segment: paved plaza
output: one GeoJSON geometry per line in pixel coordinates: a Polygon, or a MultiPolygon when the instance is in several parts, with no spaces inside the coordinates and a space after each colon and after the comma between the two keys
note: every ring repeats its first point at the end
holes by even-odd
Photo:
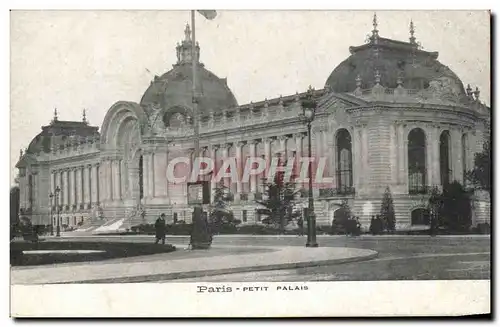
{"type": "MultiPolygon", "coordinates": [[[[209,282],[268,281],[320,281],[343,280],[411,280],[462,279],[490,279],[490,236],[365,236],[355,237],[318,235],[319,248],[305,248],[305,237],[287,236],[220,235],[214,237],[213,248],[209,250],[197,251],[188,250],[189,236],[169,236],[168,240],[178,248],[176,252],[85,263],[61,264],[47,266],[12,268],[11,284],[68,283],[95,282],[100,283],[133,282],[184,282],[205,281],[209,282]]],[[[63,235],[59,241],[93,241],[100,240],[135,243],[153,242],[152,236],[114,236],[102,237],[90,236],[70,237],[63,235]]]]}

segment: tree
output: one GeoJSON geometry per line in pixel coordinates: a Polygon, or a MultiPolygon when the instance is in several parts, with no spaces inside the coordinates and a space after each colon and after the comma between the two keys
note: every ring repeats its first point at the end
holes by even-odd
{"type": "Polygon", "coordinates": [[[301,216],[301,211],[296,208],[296,194],[299,193],[294,182],[293,183],[294,177],[292,175],[290,181],[285,181],[285,172],[281,171],[276,173],[272,182],[265,183],[265,195],[264,200],[259,200],[255,202],[265,207],[263,208],[257,209],[258,214],[266,216],[261,222],[279,227],[280,232],[283,233],[287,224],[297,218],[301,216]]]}
{"type": "Polygon", "coordinates": [[[349,231],[349,222],[352,215],[350,207],[348,204],[347,200],[343,200],[339,207],[335,212],[334,217],[332,224],[332,229],[331,234],[347,234],[349,231]]]}
{"type": "Polygon", "coordinates": [[[207,249],[211,246],[212,240],[212,235],[208,221],[206,213],[204,213],[201,207],[195,206],[193,213],[193,224],[191,233],[190,238],[190,244],[193,250],[200,249],[207,249]]]}
{"type": "Polygon", "coordinates": [[[437,187],[432,187],[430,195],[428,201],[427,208],[429,213],[430,219],[430,231],[431,235],[435,235],[437,232],[439,226],[441,225],[440,220],[440,216],[439,216],[442,211],[442,196],[439,191],[437,187]]]}
{"type": "Polygon", "coordinates": [[[490,175],[491,167],[491,155],[490,140],[486,139],[483,145],[483,150],[480,152],[475,154],[474,159],[474,168],[467,173],[467,179],[477,188],[485,190],[490,194],[491,188],[491,173],[490,175]]]}
{"type": "Polygon", "coordinates": [[[13,239],[14,238],[18,228],[19,224],[19,218],[20,196],[20,190],[18,186],[15,186],[10,188],[10,223],[11,239],[13,239]]]}
{"type": "Polygon", "coordinates": [[[381,206],[380,215],[386,230],[392,232],[395,230],[395,213],[392,196],[389,187],[387,187],[384,193],[381,206]]]}
{"type": "Polygon", "coordinates": [[[439,214],[440,218],[440,225],[452,232],[468,231],[471,225],[471,215],[472,215],[470,195],[459,182],[455,181],[444,186],[441,198],[441,205],[439,214]]]}
{"type": "Polygon", "coordinates": [[[221,227],[227,225],[236,225],[240,223],[240,221],[235,219],[232,211],[229,204],[232,201],[233,197],[228,187],[227,187],[221,182],[216,185],[214,192],[214,198],[213,202],[210,207],[210,213],[209,220],[212,227],[213,231],[219,232],[221,227]]]}

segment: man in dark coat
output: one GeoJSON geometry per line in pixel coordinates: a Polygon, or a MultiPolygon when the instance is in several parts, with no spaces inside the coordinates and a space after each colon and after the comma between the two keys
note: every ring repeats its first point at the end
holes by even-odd
{"type": "Polygon", "coordinates": [[[162,244],[165,244],[166,234],[166,226],[165,215],[166,214],[162,213],[155,223],[155,229],[156,239],[155,244],[158,244],[159,241],[162,240],[162,244]]]}

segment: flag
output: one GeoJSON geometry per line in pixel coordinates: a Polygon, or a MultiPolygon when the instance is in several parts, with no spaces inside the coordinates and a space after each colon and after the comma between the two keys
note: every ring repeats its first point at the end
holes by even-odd
{"type": "Polygon", "coordinates": [[[216,16],[217,14],[216,10],[196,10],[207,19],[209,20],[213,20],[216,16]]]}

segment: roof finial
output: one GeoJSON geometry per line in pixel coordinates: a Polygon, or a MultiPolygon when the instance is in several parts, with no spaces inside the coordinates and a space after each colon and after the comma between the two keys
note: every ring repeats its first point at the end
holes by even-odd
{"type": "Polygon", "coordinates": [[[397,87],[402,87],[403,81],[403,71],[401,71],[398,73],[397,80],[397,87]]]}
{"type": "Polygon", "coordinates": [[[19,158],[21,158],[23,155],[23,151],[24,150],[20,149],[20,154],[19,158]]]}
{"type": "Polygon", "coordinates": [[[87,110],[83,109],[83,120],[82,118],[83,123],[87,124],[88,122],[86,118],[86,111],[87,110]]]}
{"type": "Polygon", "coordinates": [[[381,76],[379,71],[378,68],[375,72],[375,82],[377,85],[381,83],[380,82],[381,76]]]}
{"type": "Polygon", "coordinates": [[[467,96],[470,98],[472,98],[472,89],[470,85],[471,84],[468,84],[466,90],[467,96]]]}
{"type": "Polygon", "coordinates": [[[54,116],[53,121],[55,121],[53,122],[58,121],[58,117],[57,108],[55,108],[54,111],[54,116]]]}
{"type": "Polygon", "coordinates": [[[416,39],[414,35],[415,32],[414,25],[413,21],[411,19],[410,24],[410,37],[409,39],[411,44],[415,44],[416,43],[416,39]]]}
{"type": "Polygon", "coordinates": [[[358,74],[355,80],[356,82],[356,86],[357,88],[361,88],[362,82],[361,76],[358,74]]]}
{"type": "Polygon", "coordinates": [[[379,32],[377,28],[378,24],[377,20],[377,16],[376,13],[374,13],[373,20],[372,41],[376,41],[378,38],[379,37],[378,32],[379,32]]]}
{"type": "Polygon", "coordinates": [[[478,101],[479,101],[479,97],[480,93],[479,89],[476,85],[476,89],[473,93],[475,97],[475,100],[478,101]]]}
{"type": "Polygon", "coordinates": [[[185,31],[185,41],[191,41],[191,32],[189,24],[186,24],[185,31]]]}

